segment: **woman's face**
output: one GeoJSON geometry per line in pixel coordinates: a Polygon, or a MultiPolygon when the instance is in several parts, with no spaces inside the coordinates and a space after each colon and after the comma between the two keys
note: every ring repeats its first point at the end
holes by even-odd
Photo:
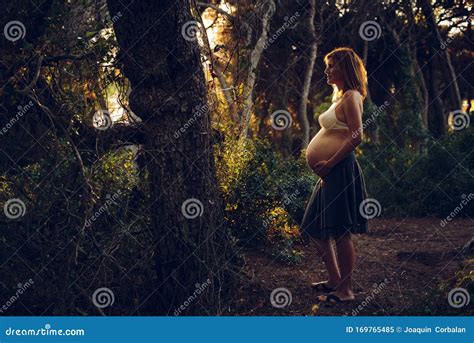
{"type": "Polygon", "coordinates": [[[339,87],[343,86],[342,85],[344,80],[342,71],[339,69],[337,65],[335,65],[332,57],[329,57],[324,72],[327,76],[327,83],[331,85],[336,85],[339,87]]]}

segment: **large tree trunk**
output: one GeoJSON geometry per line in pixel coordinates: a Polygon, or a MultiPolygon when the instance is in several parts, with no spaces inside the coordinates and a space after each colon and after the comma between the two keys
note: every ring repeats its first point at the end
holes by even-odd
{"type": "Polygon", "coordinates": [[[223,205],[216,185],[210,133],[210,119],[208,115],[205,82],[197,42],[189,39],[190,31],[185,29],[192,19],[187,1],[164,0],[160,1],[107,0],[111,17],[120,18],[113,23],[120,48],[119,57],[123,62],[125,74],[131,82],[130,107],[143,121],[152,192],[151,213],[155,240],[156,268],[158,283],[150,296],[157,295],[156,313],[161,315],[172,314],[221,314],[222,291],[227,289],[232,280],[231,274],[235,261],[229,234],[223,223],[223,205]],[[184,302],[194,295],[194,299],[189,305],[184,302]],[[196,296],[199,283],[201,292],[196,296]],[[182,304],[185,310],[179,309],[182,304]]]}

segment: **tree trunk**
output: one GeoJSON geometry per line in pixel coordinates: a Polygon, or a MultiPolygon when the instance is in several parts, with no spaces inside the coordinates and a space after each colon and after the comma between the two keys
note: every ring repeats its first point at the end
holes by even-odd
{"type": "Polygon", "coordinates": [[[429,96],[427,86],[422,72],[419,64],[417,56],[416,47],[414,47],[412,51],[412,65],[414,69],[414,75],[417,75],[418,84],[422,98],[423,103],[422,107],[421,116],[421,122],[425,129],[428,129],[428,114],[429,96]]]}
{"type": "Polygon", "coordinates": [[[257,69],[263,53],[267,39],[270,26],[270,21],[275,12],[276,6],[274,0],[261,0],[257,6],[261,6],[266,8],[262,18],[262,30],[255,46],[251,53],[250,58],[247,79],[244,88],[244,99],[242,111],[242,122],[241,137],[244,138],[249,136],[249,131],[250,119],[254,103],[253,102],[253,94],[257,77],[257,69]]]}
{"type": "MultiPolygon", "coordinates": [[[[289,127],[281,131],[281,139],[280,148],[284,155],[285,156],[289,156],[292,154],[293,138],[293,132],[291,127],[289,127]]],[[[283,109],[288,110],[288,97],[289,87],[287,81],[282,81],[282,86],[277,94],[281,95],[277,97],[277,108],[273,110],[283,109]]]]}
{"type": "MultiPolygon", "coordinates": [[[[443,60],[441,64],[442,69],[446,75],[447,82],[450,95],[452,110],[457,110],[461,109],[462,101],[458,84],[454,68],[452,64],[450,55],[447,46],[444,50],[443,48],[440,56],[443,56],[443,60]]],[[[427,23],[431,30],[435,34],[435,38],[439,47],[446,45],[440,33],[434,14],[433,8],[429,0],[421,0],[423,13],[426,19],[427,23]]]]}
{"type": "Polygon", "coordinates": [[[310,129],[309,122],[307,116],[307,109],[308,97],[312,79],[315,62],[317,54],[317,46],[316,31],[314,23],[315,14],[316,10],[316,0],[310,0],[310,12],[308,26],[309,24],[309,34],[311,46],[309,59],[306,72],[304,78],[304,82],[301,94],[300,104],[298,113],[302,132],[302,144],[305,149],[309,143],[309,139],[310,129]]]}
{"type": "Polygon", "coordinates": [[[190,40],[186,29],[192,20],[188,2],[169,0],[155,1],[107,0],[111,17],[120,18],[113,23],[120,49],[118,57],[123,62],[125,74],[131,82],[130,108],[143,119],[146,151],[152,191],[151,216],[155,240],[156,270],[158,283],[150,296],[156,296],[156,313],[160,315],[175,314],[221,314],[222,291],[227,290],[232,283],[231,271],[236,264],[229,234],[223,223],[223,204],[216,185],[210,131],[210,121],[207,105],[205,82],[197,42],[190,40]],[[184,302],[194,295],[192,303],[184,302]]]}
{"type": "MultiPolygon", "coordinates": [[[[433,126],[431,130],[430,130],[435,138],[445,135],[447,131],[447,124],[444,113],[444,105],[439,93],[439,88],[438,90],[439,82],[438,74],[439,65],[439,61],[436,57],[429,61],[430,71],[430,83],[429,81],[431,96],[429,97],[433,100],[430,106],[430,111],[433,115],[433,126]]],[[[437,54],[432,47],[430,50],[432,54],[437,54]]]]}

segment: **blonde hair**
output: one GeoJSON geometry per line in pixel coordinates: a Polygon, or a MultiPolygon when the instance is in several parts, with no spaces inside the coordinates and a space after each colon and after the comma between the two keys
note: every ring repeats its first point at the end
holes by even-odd
{"type": "MultiPolygon", "coordinates": [[[[341,47],[333,50],[324,56],[324,60],[327,65],[328,63],[328,59],[332,58],[334,65],[338,66],[344,76],[344,85],[347,90],[353,89],[359,91],[364,100],[367,95],[367,72],[362,60],[353,49],[346,47],[341,47]]],[[[333,85],[334,92],[333,93],[333,102],[342,97],[344,91],[338,89],[337,85],[333,85]]]]}

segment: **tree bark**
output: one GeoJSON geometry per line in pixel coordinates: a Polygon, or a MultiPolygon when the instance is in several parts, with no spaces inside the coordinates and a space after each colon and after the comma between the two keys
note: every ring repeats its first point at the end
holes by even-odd
{"type": "Polygon", "coordinates": [[[418,75],[418,84],[422,98],[423,102],[421,114],[421,122],[425,129],[428,129],[428,113],[429,99],[429,95],[425,79],[420,67],[417,56],[416,47],[414,47],[412,51],[412,65],[414,69],[414,75],[418,75]]]}
{"type": "Polygon", "coordinates": [[[205,82],[197,42],[185,39],[182,30],[193,20],[187,1],[164,0],[160,1],[107,0],[110,14],[121,18],[113,23],[120,50],[118,56],[124,66],[124,72],[131,82],[130,108],[143,119],[143,128],[152,192],[151,214],[155,244],[156,270],[158,283],[149,296],[156,296],[156,313],[160,315],[175,314],[220,314],[223,291],[229,289],[232,284],[236,261],[230,235],[223,222],[223,205],[216,183],[211,141],[205,82]],[[189,305],[184,302],[194,295],[195,299],[189,305]],[[197,296],[195,291],[206,286],[197,296]]]}
{"type": "MultiPolygon", "coordinates": [[[[435,64],[438,60],[437,58],[433,58],[429,63],[430,69],[430,83],[429,81],[431,96],[429,97],[433,100],[430,106],[430,111],[433,115],[433,125],[431,130],[430,130],[435,138],[438,138],[446,134],[447,130],[447,122],[444,113],[444,104],[440,96],[438,87],[439,83],[438,70],[440,66],[435,64]]],[[[430,50],[432,54],[437,54],[432,47],[430,50]]]]}
{"type": "Polygon", "coordinates": [[[270,21],[275,12],[276,6],[274,0],[261,0],[259,6],[265,6],[266,10],[263,15],[262,20],[262,30],[255,46],[251,52],[247,78],[244,88],[244,99],[242,111],[242,122],[241,137],[248,137],[249,133],[249,127],[251,115],[254,103],[253,102],[253,96],[257,75],[257,68],[262,56],[264,49],[264,45],[267,40],[269,28],[270,28],[270,21]]]}
{"type": "MultiPolygon", "coordinates": [[[[444,57],[443,63],[441,63],[441,67],[445,74],[448,81],[448,88],[450,93],[451,105],[454,107],[450,110],[457,110],[461,109],[462,101],[458,84],[454,68],[452,64],[450,55],[447,47],[444,49],[442,49],[442,53],[439,55],[444,57]]],[[[429,0],[421,0],[423,13],[426,19],[428,25],[434,33],[437,42],[439,47],[446,45],[440,33],[434,14],[433,8],[429,0]]]]}
{"type": "Polygon", "coordinates": [[[316,36],[316,31],[314,22],[316,9],[316,0],[310,0],[309,17],[309,33],[311,45],[310,54],[304,79],[299,108],[298,114],[302,132],[302,141],[303,147],[307,147],[309,143],[310,128],[308,119],[307,114],[307,109],[308,97],[312,79],[315,62],[316,61],[318,42],[316,36]]]}

